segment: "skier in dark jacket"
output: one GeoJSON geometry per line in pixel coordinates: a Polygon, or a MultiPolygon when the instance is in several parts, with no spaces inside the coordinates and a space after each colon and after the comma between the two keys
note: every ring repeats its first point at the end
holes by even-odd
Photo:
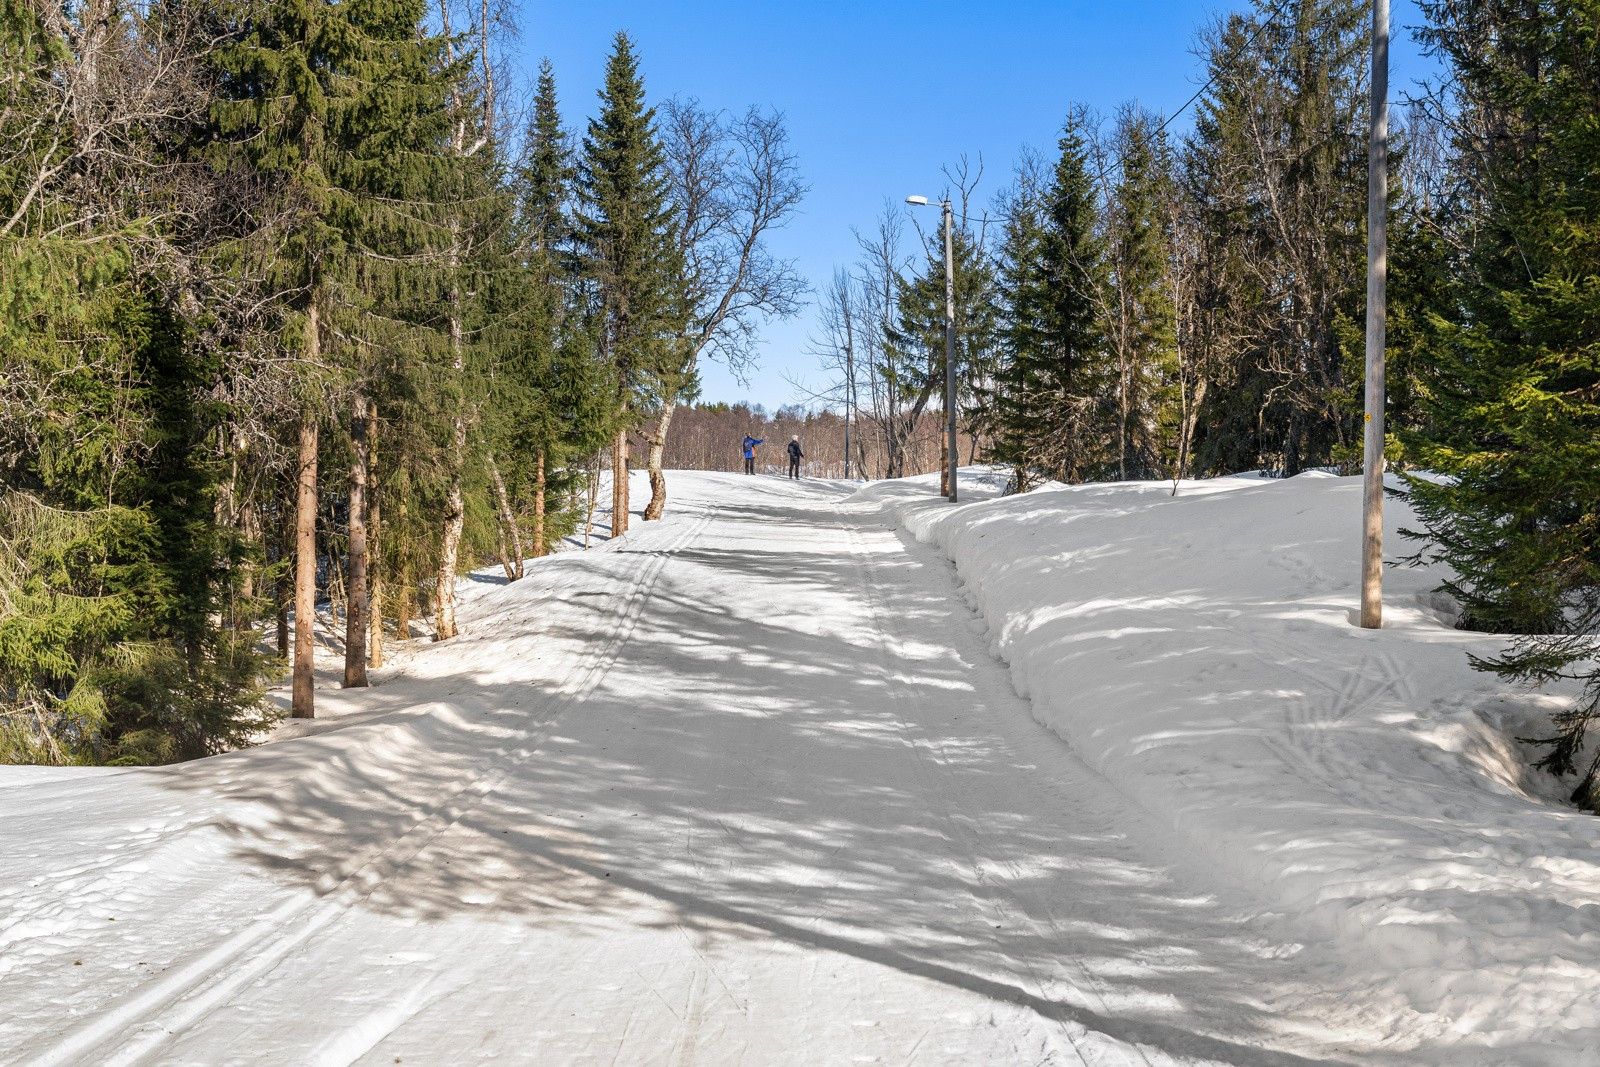
{"type": "Polygon", "coordinates": [[[797,434],[791,440],[787,446],[787,451],[789,459],[789,477],[794,480],[799,478],[800,461],[804,457],[797,434]]]}
{"type": "Polygon", "coordinates": [[[755,472],[754,468],[755,462],[755,447],[763,443],[765,439],[756,439],[748,435],[743,439],[742,446],[746,474],[752,476],[755,472]]]}

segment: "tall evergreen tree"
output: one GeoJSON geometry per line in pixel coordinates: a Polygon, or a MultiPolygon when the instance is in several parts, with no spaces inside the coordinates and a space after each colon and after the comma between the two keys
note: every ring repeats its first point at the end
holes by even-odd
{"type": "MultiPolygon", "coordinates": [[[[426,9],[422,0],[363,0],[345,5],[356,40],[345,72],[352,90],[333,107],[329,127],[345,149],[333,159],[341,164],[334,219],[344,232],[351,253],[340,258],[332,274],[335,320],[346,340],[336,359],[344,374],[351,461],[347,495],[345,687],[367,685],[367,636],[371,629],[368,513],[375,489],[367,428],[379,421],[374,407],[383,395],[412,391],[411,380],[429,378],[440,362],[441,332],[425,305],[441,293],[439,264],[451,235],[452,205],[462,193],[464,161],[444,150],[456,128],[447,104],[461,92],[467,65],[451,58],[449,39],[425,32],[426,9]]],[[[485,195],[480,202],[491,209],[496,201],[485,195]]]]}
{"type": "Polygon", "coordinates": [[[522,225],[529,245],[530,263],[534,256],[543,256],[534,263],[543,280],[558,281],[563,254],[569,251],[573,225],[569,210],[574,191],[576,168],[573,161],[571,137],[562,122],[554,72],[549,60],[541,60],[536,86],[534,109],[525,138],[525,162],[518,176],[522,225]]]}
{"type": "Polygon", "coordinates": [[[1451,478],[1442,482],[1412,479],[1411,493],[1429,543],[1424,553],[1448,561],[1457,576],[1445,586],[1464,605],[1466,626],[1523,635],[1503,656],[1476,664],[1507,677],[1538,682],[1571,676],[1584,684],[1583,696],[1557,720],[1543,765],[1559,774],[1578,773],[1575,801],[1600,808],[1600,757],[1579,765],[1587,730],[1600,711],[1600,502],[1600,220],[1600,4],[1589,0],[1498,1],[1484,4],[1429,3],[1430,42],[1451,60],[1456,74],[1457,140],[1470,207],[1471,245],[1461,288],[1461,308],[1447,323],[1427,403],[1433,424],[1418,453],[1422,462],[1451,478]]]}
{"type": "Polygon", "coordinates": [[[681,283],[681,259],[668,200],[662,148],[656,132],[654,110],[645,104],[643,83],[631,39],[619,31],[607,67],[599,115],[588,124],[578,176],[577,237],[587,273],[596,290],[599,350],[614,375],[616,433],[613,454],[613,533],[625,533],[628,519],[628,433],[658,406],[663,386],[683,363],[682,338],[686,310],[681,283]]]}
{"type": "MultiPolygon", "coordinates": [[[[525,135],[523,158],[512,179],[516,221],[503,232],[505,263],[515,265],[495,278],[488,295],[495,309],[487,340],[492,351],[492,383],[484,420],[490,454],[491,476],[504,531],[514,550],[519,544],[541,557],[574,519],[559,507],[586,471],[573,460],[595,453],[609,436],[611,389],[596,361],[589,320],[580,312],[582,277],[572,241],[571,206],[575,173],[571,140],[561,123],[553,72],[547,60],[541,64],[533,114],[525,135]],[[522,541],[523,519],[531,511],[531,545],[522,541]]],[[[512,579],[522,576],[521,552],[511,551],[506,558],[512,579]]]]}
{"type": "Polygon", "coordinates": [[[1099,315],[1107,284],[1103,242],[1098,225],[1098,202],[1090,169],[1088,118],[1081,109],[1070,113],[1059,142],[1060,153],[1036,218],[1024,212],[1007,222],[1001,296],[1006,306],[1002,355],[996,366],[994,394],[989,406],[994,435],[992,458],[1015,467],[1020,488],[1041,475],[1071,482],[1105,476],[1112,453],[1107,415],[1114,396],[1099,315]]]}
{"type": "MultiPolygon", "coordinates": [[[[440,151],[448,120],[444,101],[460,70],[446,60],[443,39],[422,32],[425,9],[419,0],[366,0],[336,5],[300,0],[270,0],[262,7],[239,11],[234,35],[218,56],[223,93],[213,109],[217,136],[214,160],[277,192],[251,241],[252,264],[274,289],[290,295],[285,323],[286,344],[302,358],[296,415],[294,715],[314,715],[312,668],[318,563],[319,467],[328,396],[333,389],[350,398],[352,437],[363,437],[379,353],[392,374],[402,339],[408,291],[414,304],[417,281],[405,268],[438,247],[440,223],[428,202],[460,194],[448,185],[448,159],[440,151]]],[[[349,630],[346,682],[363,685],[366,618],[362,507],[354,519],[349,630]]],[[[358,447],[351,486],[367,478],[358,447]]]]}
{"type": "Polygon", "coordinates": [[[1157,121],[1148,115],[1128,109],[1119,118],[1116,142],[1121,162],[1120,173],[1110,196],[1107,257],[1112,270],[1105,329],[1117,362],[1117,472],[1119,478],[1154,478],[1169,473],[1176,461],[1179,422],[1176,314],[1171,273],[1174,254],[1169,212],[1172,158],[1157,121]]]}
{"type": "Polygon", "coordinates": [[[1251,59],[1252,38],[1260,29],[1242,16],[1233,16],[1214,29],[1206,45],[1207,73],[1214,88],[1197,103],[1194,129],[1183,156],[1183,180],[1197,247],[1194,275],[1192,346],[1197,367],[1193,457],[1187,473],[1234,472],[1257,468],[1271,448],[1265,416],[1273,384],[1258,349],[1259,323],[1268,313],[1270,271],[1263,269],[1263,213],[1260,198],[1244,194],[1258,180],[1250,130],[1267,122],[1264,108],[1273,95],[1269,73],[1251,59]]]}
{"type": "Polygon", "coordinates": [[[1212,86],[1199,106],[1187,167],[1205,244],[1198,297],[1209,382],[1198,431],[1197,460],[1202,470],[1238,470],[1266,464],[1290,475],[1331,462],[1337,450],[1359,440],[1348,397],[1339,323],[1361,318],[1365,158],[1362,77],[1365,43],[1362,7],[1353,0],[1298,0],[1286,6],[1257,2],[1253,13],[1227,17],[1204,38],[1212,86]]]}
{"type": "MultiPolygon", "coordinates": [[[[1410,164],[1410,132],[1401,128],[1392,139],[1390,157],[1393,168],[1388,225],[1388,266],[1385,355],[1386,451],[1391,461],[1408,462],[1419,440],[1426,439],[1434,423],[1429,399],[1435,374],[1435,357],[1443,346],[1441,316],[1452,316],[1458,308],[1457,278],[1460,255],[1447,231],[1453,207],[1433,201],[1410,164]]],[[[1365,404],[1365,348],[1364,323],[1341,313],[1338,328],[1347,384],[1344,406],[1352,419],[1358,418],[1365,404]]],[[[1334,453],[1334,460],[1352,471],[1360,466],[1361,442],[1354,440],[1334,453]]]]}
{"type": "MultiPolygon", "coordinates": [[[[496,131],[495,72],[489,48],[490,25],[486,11],[471,28],[478,47],[475,57],[457,59],[455,38],[445,37],[446,52],[459,76],[451,82],[442,110],[450,131],[438,146],[445,166],[434,189],[442,223],[448,233],[441,259],[439,305],[448,354],[447,372],[436,384],[447,427],[440,457],[444,494],[434,586],[434,634],[438,641],[456,636],[455,590],[473,498],[469,497],[469,480],[479,473],[480,420],[485,400],[486,366],[492,359],[488,344],[496,310],[484,297],[494,291],[493,278],[507,268],[505,230],[512,225],[514,203],[501,186],[506,164],[496,131]],[[476,67],[471,78],[465,76],[469,67],[476,67]]],[[[449,29],[449,4],[439,3],[440,22],[449,29]]]]}
{"type": "Polygon", "coordinates": [[[1044,220],[1041,205],[1046,187],[1044,177],[1026,160],[1018,170],[1016,184],[1000,200],[1001,234],[997,255],[997,346],[988,387],[979,392],[980,421],[988,437],[987,460],[1013,467],[1020,488],[1026,488],[1029,478],[1030,428],[1042,425],[1044,381],[1034,355],[1045,350],[1043,323],[1048,290],[1040,266],[1043,254],[1044,220]]]}
{"type": "Polygon", "coordinates": [[[314,715],[313,660],[317,562],[316,531],[320,416],[314,405],[321,392],[329,257],[339,249],[341,235],[329,218],[333,194],[327,128],[329,98],[340,91],[336,78],[348,59],[348,36],[339,32],[343,13],[318,0],[275,0],[262,7],[232,11],[235,32],[217,54],[221,92],[213,107],[217,143],[212,153],[215,164],[274,189],[249,252],[251,266],[274,290],[295,293],[284,319],[286,348],[301,357],[302,379],[298,386],[293,541],[295,626],[291,714],[302,718],[314,715]]]}
{"type": "Polygon", "coordinates": [[[517,280],[523,293],[524,314],[498,379],[503,401],[497,405],[503,451],[511,458],[512,493],[530,501],[534,514],[532,555],[543,555],[549,547],[548,502],[554,471],[567,469],[558,373],[574,364],[561,358],[562,337],[581,331],[581,323],[568,313],[577,295],[577,270],[571,242],[572,226],[569,212],[575,177],[571,140],[561,122],[553,70],[546,59],[539,70],[533,114],[525,138],[525,159],[517,177],[519,237],[524,268],[517,280]]]}
{"type": "MultiPolygon", "coordinates": [[[[237,578],[235,543],[213,520],[221,474],[214,457],[220,421],[214,405],[203,400],[219,380],[217,350],[197,342],[136,236],[152,231],[153,198],[166,190],[141,153],[150,140],[122,137],[137,124],[117,109],[117,93],[142,87],[124,80],[162,56],[160,39],[141,36],[115,12],[68,43],[37,6],[0,4],[0,55],[5,71],[0,123],[0,501],[0,760],[147,763],[204,755],[241,741],[264,721],[255,704],[264,661],[220,616],[237,578]]],[[[159,114],[160,89],[151,85],[145,102],[159,114]]]]}
{"type": "MultiPolygon", "coordinates": [[[[935,397],[946,414],[942,399],[947,381],[945,363],[946,285],[942,226],[926,237],[924,268],[919,276],[901,284],[897,304],[897,326],[889,338],[903,356],[892,364],[879,360],[876,367],[885,387],[900,393],[899,417],[890,421],[897,452],[903,451],[935,397]]],[[[996,275],[988,253],[973,230],[964,224],[953,227],[951,246],[955,323],[954,362],[958,383],[971,380],[973,368],[988,366],[997,339],[996,275]]]]}

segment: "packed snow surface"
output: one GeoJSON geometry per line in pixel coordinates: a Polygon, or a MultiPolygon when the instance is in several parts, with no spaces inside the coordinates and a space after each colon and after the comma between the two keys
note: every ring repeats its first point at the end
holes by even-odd
{"type": "Polygon", "coordinates": [[[337,691],[330,659],[315,723],[286,725],[269,744],[181,766],[107,771],[0,768],[0,1063],[552,1063],[1567,1064],[1596,1062],[1600,968],[1600,821],[1555,803],[1510,736],[1535,730],[1543,698],[1513,698],[1466,666],[1465,651],[1493,652],[1495,639],[1454,630],[1428,570],[1391,571],[1386,628],[1354,627],[1358,482],[1327,477],[1071,487],[1005,497],[976,470],[953,507],[918,479],[869,486],[674,472],[669,517],[599,546],[531,562],[522,582],[481,574],[463,592],[461,637],[407,652],[366,691],[337,691]]]}

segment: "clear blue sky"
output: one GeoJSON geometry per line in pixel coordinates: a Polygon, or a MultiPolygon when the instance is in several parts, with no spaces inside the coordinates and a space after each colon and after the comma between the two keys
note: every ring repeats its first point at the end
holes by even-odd
{"type": "MultiPolygon", "coordinates": [[[[649,98],[697,96],[706,106],[740,110],[753,103],[785,113],[809,193],[798,216],[771,241],[776,253],[791,258],[816,287],[857,256],[851,227],[867,228],[887,199],[941,191],[941,168],[966,154],[987,168],[979,196],[984,201],[1008,183],[1014,157],[1023,145],[1050,148],[1069,103],[1079,101],[1107,114],[1125,100],[1168,114],[1199,88],[1201,66],[1191,51],[1197,30],[1214,15],[1245,5],[1201,0],[991,0],[987,3],[814,0],[807,4],[750,0],[521,0],[521,38],[512,45],[515,62],[529,72],[547,55],[554,65],[566,125],[579,130],[595,110],[596,92],[614,32],[625,28],[637,43],[649,98]]],[[[815,310],[809,307],[793,320],[767,324],[760,363],[746,387],[716,365],[703,369],[705,399],[760,402],[770,409],[800,399],[786,378],[821,384],[815,360],[805,352],[815,310]]],[[[1431,68],[1414,46],[1409,28],[1421,22],[1414,0],[1393,0],[1392,100],[1431,68]]],[[[1188,129],[1187,113],[1174,128],[1188,129]]]]}

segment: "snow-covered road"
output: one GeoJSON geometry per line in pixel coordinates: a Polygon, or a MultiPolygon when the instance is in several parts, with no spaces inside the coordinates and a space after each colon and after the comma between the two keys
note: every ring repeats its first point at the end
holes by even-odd
{"type": "Polygon", "coordinates": [[[0,767],[0,1063],[938,1063],[1406,1063],[1352,991],[1313,988],[1304,948],[1258,918],[1266,909],[1033,720],[943,555],[906,535],[879,501],[849,500],[842,486],[730,475],[674,475],[670,515],[600,549],[541,560],[514,586],[480,578],[465,597],[462,637],[418,652],[367,692],[320,691],[322,719],[300,736],[180,767],[56,772],[0,767]]]}

